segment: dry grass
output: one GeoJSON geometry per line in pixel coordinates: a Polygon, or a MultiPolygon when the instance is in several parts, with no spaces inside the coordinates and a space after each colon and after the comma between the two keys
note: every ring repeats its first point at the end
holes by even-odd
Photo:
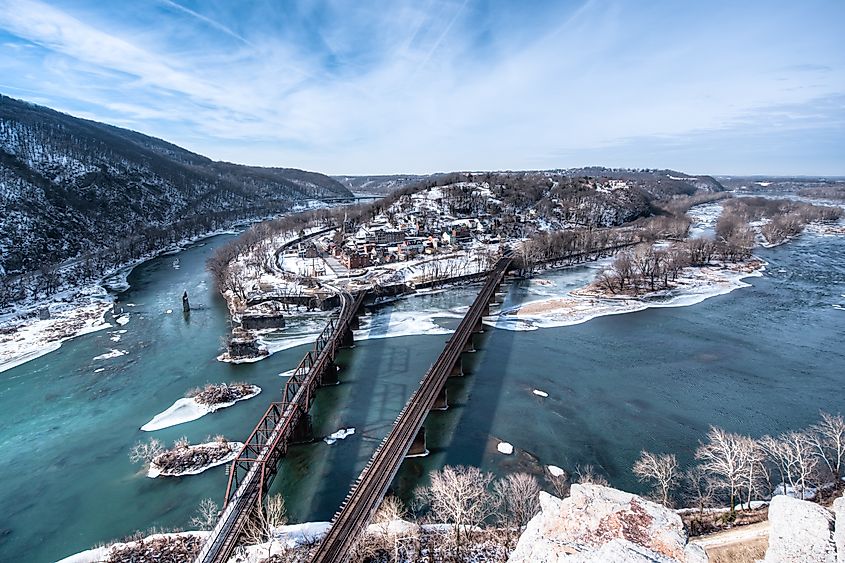
{"type": "Polygon", "coordinates": [[[709,557],[710,563],[753,563],[764,558],[768,544],[768,540],[765,536],[747,541],[731,544],[724,546],[713,547],[706,550],[709,557]]]}

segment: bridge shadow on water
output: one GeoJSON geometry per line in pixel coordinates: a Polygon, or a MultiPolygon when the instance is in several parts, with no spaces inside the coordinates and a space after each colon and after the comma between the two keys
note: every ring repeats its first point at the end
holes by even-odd
{"type": "MultiPolygon", "coordinates": [[[[498,442],[490,439],[494,416],[503,398],[503,388],[506,370],[514,350],[515,332],[507,330],[500,330],[485,324],[483,333],[471,337],[476,351],[462,354],[464,377],[451,377],[447,382],[448,410],[430,412],[425,422],[428,457],[405,459],[389,491],[408,503],[413,500],[415,488],[426,483],[428,473],[445,465],[464,465],[481,466],[491,447],[494,451],[498,442]]],[[[506,282],[502,287],[506,292],[503,307],[507,304],[515,282],[506,282]]]]}
{"type": "Polygon", "coordinates": [[[343,501],[347,493],[381,441],[391,430],[394,420],[417,387],[422,376],[441,351],[447,335],[420,337],[388,337],[394,308],[387,306],[377,309],[377,316],[362,317],[362,326],[369,323],[367,339],[356,342],[354,348],[341,351],[336,360],[341,369],[338,375],[340,384],[319,389],[311,414],[315,443],[292,447],[283,462],[278,485],[274,484],[274,492],[280,488],[290,506],[292,520],[329,520],[343,501]],[[337,431],[346,428],[354,428],[356,433],[329,445],[322,440],[337,431]]]}

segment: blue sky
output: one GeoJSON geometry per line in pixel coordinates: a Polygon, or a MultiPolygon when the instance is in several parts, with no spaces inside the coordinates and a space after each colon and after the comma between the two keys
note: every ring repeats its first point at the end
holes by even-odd
{"type": "Polygon", "coordinates": [[[151,134],[216,159],[256,165],[300,167],[330,173],[364,174],[461,170],[534,169],[593,165],[673,168],[693,173],[845,175],[845,49],[842,36],[845,1],[589,1],[585,2],[359,1],[72,1],[0,0],[0,92],[74,114],[151,134]]]}

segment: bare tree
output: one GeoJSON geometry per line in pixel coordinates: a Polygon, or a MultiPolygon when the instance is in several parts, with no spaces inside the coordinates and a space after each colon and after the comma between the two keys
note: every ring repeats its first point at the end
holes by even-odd
{"type": "Polygon", "coordinates": [[[163,444],[158,440],[154,438],[147,442],[138,442],[130,451],[129,458],[132,463],[150,463],[153,459],[164,451],[163,444]]]}
{"type": "Polygon", "coordinates": [[[570,493],[571,482],[569,474],[565,472],[557,472],[557,474],[553,473],[547,469],[546,478],[551,486],[552,492],[557,498],[566,498],[570,493]]]}
{"type": "Polygon", "coordinates": [[[789,485],[803,500],[807,489],[813,481],[818,467],[818,458],[815,452],[812,438],[806,432],[788,432],[776,438],[768,436],[761,439],[760,443],[767,456],[776,466],[781,476],[782,488],[781,493],[786,494],[786,486],[789,485]]]}
{"type": "Polygon", "coordinates": [[[811,427],[810,439],[815,450],[815,455],[824,462],[834,482],[839,483],[842,476],[842,465],[845,458],[845,420],[841,414],[834,415],[820,411],[821,420],[811,427]]]}
{"type": "Polygon", "coordinates": [[[481,472],[477,467],[457,466],[445,466],[444,468],[431,474],[431,484],[422,490],[418,497],[427,503],[431,514],[437,521],[451,524],[453,528],[455,545],[460,552],[463,538],[472,528],[480,525],[495,511],[495,504],[488,488],[492,480],[492,474],[481,472]]]}
{"type": "Polygon", "coordinates": [[[741,437],[738,444],[743,460],[743,477],[742,484],[740,488],[745,490],[747,507],[750,510],[752,497],[755,493],[759,493],[765,474],[764,467],[765,453],[760,443],[749,437],[741,437]]]}
{"type": "Polygon", "coordinates": [[[633,464],[633,472],[640,481],[653,484],[657,498],[662,505],[672,507],[672,494],[679,483],[680,475],[678,463],[675,454],[656,454],[642,450],[639,459],[633,464]]]}
{"type": "Polygon", "coordinates": [[[604,486],[610,486],[609,482],[605,476],[599,473],[597,469],[593,465],[589,464],[583,465],[577,464],[574,472],[577,482],[581,484],[592,484],[604,486]]]}
{"type": "Polygon", "coordinates": [[[216,523],[219,510],[217,504],[210,498],[201,499],[195,514],[191,519],[191,525],[200,530],[211,530],[216,523]]]}
{"type": "Polygon", "coordinates": [[[400,555],[399,550],[400,544],[410,539],[416,540],[416,534],[409,534],[405,526],[396,526],[397,522],[401,523],[407,514],[405,507],[401,501],[395,496],[387,496],[383,500],[373,518],[373,526],[375,533],[372,552],[376,552],[380,550],[392,554],[392,561],[400,561],[400,555]]]}
{"type": "Polygon", "coordinates": [[[287,514],[284,499],[279,493],[268,497],[264,503],[259,499],[247,524],[244,529],[244,534],[247,541],[252,544],[257,544],[267,542],[268,560],[272,555],[274,529],[287,523],[287,514]]]}
{"type": "Polygon", "coordinates": [[[744,459],[741,443],[742,437],[736,434],[730,433],[716,427],[711,427],[707,435],[707,443],[703,444],[696,450],[695,457],[702,461],[703,468],[717,479],[717,483],[728,492],[730,504],[730,514],[733,518],[735,511],[735,503],[738,490],[741,484],[744,473],[744,459]]]}
{"type": "Polygon", "coordinates": [[[697,509],[697,517],[691,521],[691,525],[690,534],[696,534],[701,533],[704,527],[704,510],[713,506],[715,502],[715,494],[717,486],[713,479],[701,465],[695,465],[688,469],[684,474],[684,492],[683,496],[686,503],[697,509]]]}
{"type": "Polygon", "coordinates": [[[540,488],[537,479],[532,475],[525,473],[513,473],[494,482],[493,490],[498,506],[498,516],[501,522],[507,526],[515,526],[520,531],[539,510],[539,496],[540,488]]]}

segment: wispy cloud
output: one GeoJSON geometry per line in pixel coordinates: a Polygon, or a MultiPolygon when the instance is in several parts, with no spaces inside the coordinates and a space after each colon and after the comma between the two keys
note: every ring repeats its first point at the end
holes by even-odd
{"type": "MultiPolygon", "coordinates": [[[[828,117],[823,132],[818,120],[792,120],[812,143],[814,130],[829,140],[831,127],[845,110],[822,103],[845,93],[845,55],[836,43],[835,24],[845,13],[841,4],[820,2],[810,7],[788,3],[688,5],[602,1],[537,4],[527,11],[520,5],[450,1],[371,3],[319,3],[191,4],[169,0],[108,9],[97,4],[49,5],[33,0],[0,0],[0,81],[11,95],[51,100],[52,105],[159,136],[217,158],[266,165],[298,166],[336,173],[356,173],[571,166],[586,156],[600,165],[601,155],[647,167],[661,159],[657,142],[646,152],[642,139],[686,138],[706,142],[703,132],[747,129],[771,136],[760,115],[777,122],[775,107],[828,117]]],[[[760,154],[749,167],[758,170],[766,164],[760,154]]],[[[783,154],[766,157],[777,163],[783,154]]]]}

